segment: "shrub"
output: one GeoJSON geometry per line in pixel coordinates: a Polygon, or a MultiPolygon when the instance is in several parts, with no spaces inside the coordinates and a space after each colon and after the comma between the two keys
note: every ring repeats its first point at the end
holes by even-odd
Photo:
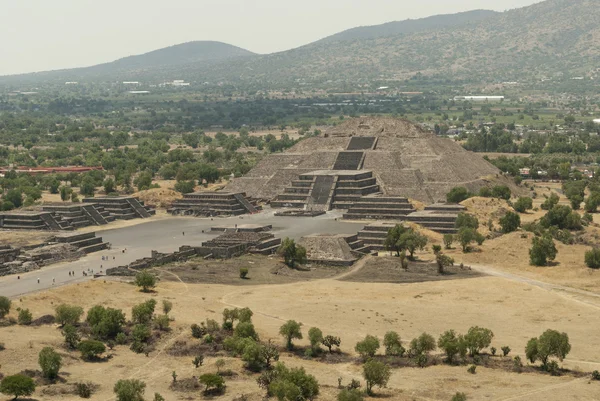
{"type": "Polygon", "coordinates": [[[462,247],[463,252],[469,252],[469,247],[472,242],[476,240],[476,230],[472,228],[466,227],[461,227],[458,232],[457,237],[462,247]]]}
{"type": "Polygon", "coordinates": [[[464,227],[474,229],[472,230],[477,230],[479,227],[479,223],[478,219],[474,216],[464,212],[460,212],[458,216],[455,223],[455,228],[459,229],[464,227]]]}
{"type": "Polygon", "coordinates": [[[312,327],[308,332],[308,336],[311,346],[311,348],[314,353],[318,353],[321,351],[320,346],[320,345],[323,340],[323,334],[321,330],[315,327],[312,327]]]}
{"type": "Polygon", "coordinates": [[[18,318],[18,324],[21,325],[30,325],[32,321],[32,315],[29,309],[22,309],[19,311],[18,318]]]}
{"type": "Polygon", "coordinates": [[[493,357],[494,356],[495,356],[497,352],[497,349],[495,347],[491,347],[490,350],[490,351],[493,357]]]}
{"type": "Polygon", "coordinates": [[[260,377],[259,382],[263,387],[267,387],[268,391],[268,395],[274,396],[281,400],[285,400],[292,401],[300,399],[314,399],[319,393],[319,385],[314,376],[307,374],[303,368],[296,368],[288,369],[284,364],[279,363],[269,375],[260,377]]]}
{"type": "Polygon", "coordinates": [[[404,356],[405,350],[401,343],[401,339],[398,333],[393,331],[390,331],[385,334],[383,343],[385,348],[386,355],[395,356],[404,356]]]}
{"type": "Polygon", "coordinates": [[[155,288],[157,279],[154,275],[150,273],[145,271],[140,271],[142,272],[137,273],[135,277],[135,285],[142,288],[142,292],[148,292],[152,289],[155,288]]]}
{"type": "Polygon", "coordinates": [[[12,395],[16,399],[21,396],[28,396],[32,394],[35,390],[35,385],[34,381],[30,377],[20,374],[9,376],[4,377],[0,383],[0,392],[7,395],[12,395]]]}
{"type": "Polygon", "coordinates": [[[44,347],[40,352],[38,356],[38,362],[42,371],[44,377],[52,380],[57,378],[60,368],[62,365],[62,358],[59,354],[55,352],[53,348],[49,347],[44,347]]]}
{"type": "Polygon", "coordinates": [[[333,346],[335,346],[339,348],[341,344],[341,339],[338,337],[328,335],[323,338],[322,343],[325,347],[327,347],[331,354],[333,346]]]}
{"type": "Polygon", "coordinates": [[[511,351],[511,348],[507,346],[503,346],[501,349],[503,353],[504,358],[505,357],[508,356],[511,351]]]}
{"type": "Polygon", "coordinates": [[[69,324],[68,324],[63,327],[62,333],[64,337],[66,345],[71,349],[76,349],[80,339],[79,333],[75,327],[69,324]]]}
{"type": "Polygon", "coordinates": [[[391,375],[391,371],[389,367],[385,364],[374,360],[370,360],[363,365],[363,376],[366,382],[366,391],[369,395],[373,394],[373,387],[378,386],[381,388],[385,387],[387,384],[391,375]]]}
{"type": "Polygon", "coordinates": [[[149,327],[143,324],[138,324],[133,327],[131,334],[132,341],[136,342],[140,342],[142,343],[147,341],[151,336],[151,331],[149,327]]]}
{"type": "MultiPolygon", "coordinates": [[[[256,341],[259,339],[258,335],[253,324],[249,322],[239,322],[234,331],[234,336],[240,338],[250,338],[256,341]]],[[[302,337],[300,333],[300,340],[302,337]]]]}
{"type": "Polygon", "coordinates": [[[169,329],[170,321],[169,317],[165,314],[166,315],[161,315],[156,317],[154,320],[154,324],[156,328],[162,331],[166,331],[169,329]]]}
{"type": "Polygon", "coordinates": [[[102,342],[93,340],[84,340],[78,344],[77,348],[81,353],[83,359],[87,360],[91,360],[97,358],[106,351],[106,347],[102,342]]]}
{"type": "Polygon", "coordinates": [[[118,333],[116,337],[116,343],[122,345],[126,344],[128,339],[126,334],[121,332],[122,333],[118,333]]]}
{"type": "Polygon", "coordinates": [[[205,386],[205,393],[209,392],[209,390],[213,390],[221,391],[225,387],[225,383],[223,378],[216,374],[212,374],[204,374],[199,377],[199,382],[205,386]]]}
{"type": "Polygon", "coordinates": [[[588,267],[594,269],[600,269],[600,248],[593,248],[593,249],[586,252],[585,255],[585,262],[588,267]]]}
{"type": "Polygon", "coordinates": [[[348,390],[350,389],[344,389],[338,393],[337,400],[340,401],[362,401],[363,397],[362,392],[356,389],[348,390]]]}
{"type": "Polygon", "coordinates": [[[455,187],[450,190],[450,192],[446,195],[446,199],[448,203],[459,203],[473,196],[465,187],[455,187]]]}
{"type": "Polygon", "coordinates": [[[469,373],[474,374],[476,373],[476,367],[477,369],[476,365],[471,365],[467,370],[469,373]]]}
{"type": "Polygon", "coordinates": [[[550,210],[555,206],[557,205],[559,201],[559,196],[554,193],[552,193],[545,201],[540,207],[544,210],[550,210]]]}
{"type": "Polygon", "coordinates": [[[503,233],[510,233],[515,231],[519,228],[521,224],[521,220],[519,215],[513,212],[508,211],[505,216],[500,219],[500,224],[503,233]]]}
{"type": "Polygon", "coordinates": [[[444,351],[446,355],[446,361],[449,363],[453,363],[454,359],[457,354],[461,354],[462,355],[466,354],[466,343],[462,335],[457,335],[454,330],[448,330],[441,335],[437,342],[438,347],[444,351]]]}
{"type": "Polygon", "coordinates": [[[451,401],[467,401],[467,397],[465,393],[462,393],[458,392],[452,397],[451,401]]]}
{"type": "Polygon", "coordinates": [[[594,370],[596,371],[593,371],[591,376],[592,380],[600,381],[600,372],[598,370],[594,370]]]}
{"type": "Polygon", "coordinates": [[[600,193],[598,192],[592,192],[585,202],[585,211],[589,213],[595,213],[600,205],[600,193]]]}
{"type": "Polygon", "coordinates": [[[417,357],[421,355],[425,356],[431,351],[435,350],[436,346],[435,338],[427,333],[423,333],[418,337],[413,339],[410,344],[410,352],[412,356],[417,357]]]}
{"type": "Polygon", "coordinates": [[[445,234],[443,238],[443,241],[446,249],[448,250],[452,249],[452,245],[454,241],[454,236],[451,234],[445,234]]]}
{"type": "Polygon", "coordinates": [[[203,365],[204,360],[204,356],[202,355],[197,355],[192,361],[193,364],[195,368],[199,368],[198,367],[203,365]]]}
{"type": "Polygon", "coordinates": [[[474,238],[476,242],[479,246],[483,245],[484,241],[485,243],[486,238],[485,236],[477,231],[475,232],[475,236],[474,238]]]}
{"type": "Polygon", "coordinates": [[[523,365],[522,361],[520,357],[521,356],[515,356],[513,359],[513,370],[520,373],[522,371],[523,365]]]}
{"type": "Polygon", "coordinates": [[[558,252],[553,241],[552,237],[547,234],[541,237],[534,237],[532,241],[532,246],[529,251],[530,259],[530,264],[537,266],[546,266],[548,263],[548,261],[552,261],[555,259],[558,252]]]}
{"type": "Polygon", "coordinates": [[[380,347],[380,343],[378,338],[371,335],[367,335],[364,340],[357,343],[355,347],[355,351],[360,354],[361,357],[365,360],[374,356],[380,347]]]}
{"type": "Polygon", "coordinates": [[[55,318],[58,323],[62,326],[67,324],[76,325],[78,324],[80,319],[84,312],[82,308],[78,306],[73,306],[62,304],[55,308],[56,315],[55,318]]]}
{"type": "Polygon", "coordinates": [[[286,348],[289,350],[293,349],[293,345],[292,340],[295,339],[302,339],[303,337],[301,331],[301,324],[293,320],[290,320],[280,327],[279,333],[286,341],[286,348]]]}
{"type": "Polygon", "coordinates": [[[130,380],[119,380],[115,385],[113,390],[116,395],[117,401],[144,401],[143,395],[145,391],[146,385],[144,382],[137,380],[134,379],[130,380]]]}
{"type": "Polygon", "coordinates": [[[102,306],[96,305],[89,310],[87,315],[86,320],[91,327],[93,333],[96,337],[104,339],[112,339],[119,335],[122,331],[123,325],[125,324],[126,320],[124,313],[120,309],[106,308],[102,306]]]}
{"type": "Polygon", "coordinates": [[[528,210],[534,209],[533,208],[533,202],[532,198],[528,197],[520,197],[513,205],[514,210],[520,213],[524,213],[528,210]]]}
{"type": "Polygon", "coordinates": [[[78,396],[82,398],[90,398],[93,392],[93,388],[92,384],[88,383],[76,383],[75,386],[75,391],[78,396]]]}
{"type": "Polygon", "coordinates": [[[10,312],[11,306],[12,303],[10,299],[4,296],[0,296],[0,319],[3,319],[10,312]]]}
{"type": "Polygon", "coordinates": [[[498,186],[494,186],[491,191],[493,197],[496,198],[503,199],[508,201],[511,197],[511,192],[510,190],[507,186],[499,185],[498,186]]]}
{"type": "Polygon", "coordinates": [[[162,303],[163,313],[166,315],[168,315],[172,309],[173,308],[173,304],[172,302],[167,300],[163,300],[162,303]]]}
{"type": "Polygon", "coordinates": [[[246,279],[248,275],[250,269],[243,267],[241,269],[240,267],[239,274],[241,279],[246,279]]]}
{"type": "Polygon", "coordinates": [[[576,212],[574,212],[569,206],[557,205],[550,209],[547,213],[540,221],[540,225],[545,228],[548,228],[554,226],[560,229],[575,230],[582,230],[581,216],[576,212]]]}
{"type": "Polygon", "coordinates": [[[285,238],[278,249],[277,253],[284,258],[284,263],[288,266],[293,268],[298,264],[302,264],[306,263],[306,249],[301,246],[296,244],[294,240],[289,238],[285,238]]]}
{"type": "Polygon", "coordinates": [[[207,331],[200,326],[196,324],[192,324],[191,327],[192,336],[195,338],[199,339],[203,337],[206,332],[207,331]]]}
{"type": "Polygon", "coordinates": [[[135,305],[132,309],[132,321],[137,324],[147,324],[151,321],[153,316],[156,303],[155,299],[151,299],[141,304],[135,305]]]}

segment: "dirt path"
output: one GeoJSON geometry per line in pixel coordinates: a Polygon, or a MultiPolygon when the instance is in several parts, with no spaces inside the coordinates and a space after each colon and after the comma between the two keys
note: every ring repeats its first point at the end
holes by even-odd
{"type": "Polygon", "coordinates": [[[550,292],[554,292],[563,297],[592,307],[600,310],[600,294],[595,293],[570,287],[553,284],[510,273],[505,272],[489,266],[479,265],[471,265],[472,269],[487,275],[503,278],[512,281],[523,283],[543,289],[550,292]]]}

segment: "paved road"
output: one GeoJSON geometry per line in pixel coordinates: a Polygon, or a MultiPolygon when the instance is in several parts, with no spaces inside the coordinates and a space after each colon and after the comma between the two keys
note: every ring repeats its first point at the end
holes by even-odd
{"type": "Polygon", "coordinates": [[[203,242],[214,238],[217,234],[209,232],[212,226],[234,224],[269,224],[273,226],[272,234],[282,238],[289,237],[297,239],[309,234],[318,233],[341,234],[356,234],[365,224],[349,223],[335,220],[341,218],[341,213],[337,211],[330,212],[325,215],[311,218],[275,217],[272,210],[268,209],[262,213],[228,218],[203,219],[191,217],[173,217],[147,221],[130,227],[104,230],[97,234],[112,245],[112,249],[94,253],[76,261],[57,264],[45,267],[40,270],[21,275],[19,280],[16,276],[0,277],[0,295],[15,297],[29,293],[43,290],[57,286],[90,280],[91,276],[83,276],[84,271],[104,272],[106,268],[125,265],[133,261],[150,255],[152,250],[163,252],[173,252],[183,245],[199,246],[203,242]],[[68,271],[75,271],[75,276],[69,276],[68,271]],[[102,255],[109,259],[103,261],[102,255]]]}

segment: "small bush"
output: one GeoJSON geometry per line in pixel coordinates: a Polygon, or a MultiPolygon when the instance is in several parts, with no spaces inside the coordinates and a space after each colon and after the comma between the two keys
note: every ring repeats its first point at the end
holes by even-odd
{"type": "Polygon", "coordinates": [[[127,343],[128,339],[126,334],[121,332],[122,333],[118,333],[116,337],[116,343],[120,345],[123,345],[127,343]]]}
{"type": "Polygon", "coordinates": [[[247,279],[248,274],[250,269],[243,267],[241,269],[240,267],[239,274],[241,279],[247,279]]]}
{"type": "Polygon", "coordinates": [[[87,360],[91,360],[97,358],[106,351],[105,345],[101,342],[93,340],[84,340],[79,343],[77,347],[81,353],[83,359],[87,360]]]}
{"type": "Polygon", "coordinates": [[[90,383],[76,383],[75,386],[75,391],[78,396],[82,398],[90,398],[93,392],[93,385],[90,383]]]}
{"type": "Polygon", "coordinates": [[[35,382],[30,377],[20,374],[16,374],[16,375],[4,377],[0,383],[0,392],[7,395],[12,395],[16,399],[21,396],[28,396],[32,394],[35,390],[35,382]]]}
{"type": "Polygon", "coordinates": [[[495,356],[497,352],[497,349],[495,347],[491,347],[490,349],[492,356],[495,356]]]}
{"type": "Polygon", "coordinates": [[[338,394],[337,399],[339,401],[362,401],[363,399],[363,395],[361,391],[355,389],[349,390],[351,389],[344,389],[338,394]]]}
{"type": "Polygon", "coordinates": [[[449,250],[452,248],[452,245],[454,241],[454,236],[451,234],[445,234],[443,238],[443,241],[446,249],[449,250]]]}
{"type": "Polygon", "coordinates": [[[192,337],[199,339],[203,337],[206,333],[206,329],[196,324],[192,324],[191,327],[192,337]]]}
{"type": "Polygon", "coordinates": [[[192,362],[195,368],[197,368],[203,365],[204,360],[204,356],[203,355],[199,355],[195,357],[192,362]]]}
{"type": "Polygon", "coordinates": [[[467,394],[458,392],[452,397],[451,401],[466,401],[467,399],[466,395],[467,394]]]}
{"type": "Polygon", "coordinates": [[[520,357],[521,356],[515,356],[513,359],[513,370],[520,373],[522,371],[523,365],[522,361],[520,357]]]}
{"type": "Polygon", "coordinates": [[[594,269],[600,269],[600,248],[595,248],[591,250],[590,250],[585,253],[585,262],[588,267],[594,269]]]}
{"type": "Polygon", "coordinates": [[[154,324],[156,328],[162,331],[166,331],[169,329],[170,321],[169,317],[165,314],[166,315],[161,315],[156,317],[154,320],[154,324]]]}
{"type": "Polygon", "coordinates": [[[0,319],[2,319],[10,312],[11,306],[12,303],[10,299],[4,296],[0,296],[0,319]]]}
{"type": "Polygon", "coordinates": [[[29,309],[21,309],[19,312],[18,317],[18,321],[19,325],[30,325],[32,321],[32,315],[29,309]]]}
{"type": "Polygon", "coordinates": [[[596,370],[592,372],[592,377],[591,375],[592,380],[600,381],[600,372],[597,370],[596,370]]]}
{"type": "Polygon", "coordinates": [[[511,348],[507,346],[503,346],[501,349],[503,353],[504,358],[505,357],[508,356],[511,351],[511,348]]]}
{"type": "Polygon", "coordinates": [[[476,373],[476,370],[477,366],[475,365],[471,365],[467,370],[469,373],[474,374],[476,373]]]}

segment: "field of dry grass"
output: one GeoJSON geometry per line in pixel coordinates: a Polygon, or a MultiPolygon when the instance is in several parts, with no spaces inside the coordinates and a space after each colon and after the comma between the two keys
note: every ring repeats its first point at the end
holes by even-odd
{"type": "MultiPolygon", "coordinates": [[[[540,288],[495,277],[475,276],[466,279],[397,284],[341,281],[329,278],[270,284],[247,285],[243,286],[162,280],[154,294],[141,294],[134,286],[122,282],[101,280],[64,287],[14,300],[14,307],[29,308],[35,317],[53,313],[53,308],[60,303],[76,303],[87,309],[97,304],[124,309],[129,317],[131,307],[149,298],[170,300],[173,304],[171,331],[163,336],[148,356],[135,354],[125,346],[117,346],[105,362],[87,363],[80,360],[78,354],[64,349],[60,331],[55,325],[34,327],[15,326],[0,328],[0,342],[6,343],[6,350],[0,352],[3,374],[13,374],[26,369],[37,369],[37,353],[45,346],[53,346],[63,355],[64,365],[62,375],[68,383],[38,387],[34,400],[76,400],[75,394],[50,395],[77,381],[89,381],[100,385],[93,399],[113,400],[112,386],[120,378],[137,378],[147,382],[147,400],[157,391],[167,399],[200,399],[201,393],[176,393],[170,389],[171,373],[176,370],[179,380],[215,371],[215,358],[225,357],[227,369],[235,371],[237,376],[227,379],[227,393],[218,399],[232,400],[244,394],[251,400],[261,400],[264,393],[256,384],[256,375],[244,370],[240,360],[221,355],[207,357],[203,366],[197,369],[192,366],[190,357],[171,357],[167,351],[177,341],[194,342],[188,326],[208,318],[220,320],[224,307],[249,307],[255,312],[253,320],[263,340],[273,339],[278,345],[283,343],[278,333],[279,325],[291,318],[302,322],[305,336],[309,327],[320,327],[324,333],[341,336],[343,352],[353,355],[354,344],[368,333],[382,337],[389,330],[397,330],[405,342],[425,331],[436,336],[451,328],[463,333],[472,325],[487,327],[495,332],[493,344],[496,348],[507,345],[513,349],[512,355],[522,354],[526,340],[550,328],[568,332],[574,348],[563,366],[587,371],[600,367],[600,338],[594,334],[600,322],[597,308],[540,288]]],[[[598,384],[570,376],[554,377],[537,373],[515,373],[503,370],[480,367],[475,375],[468,374],[465,367],[439,365],[423,369],[408,367],[394,369],[388,388],[378,392],[391,400],[449,400],[456,391],[464,392],[473,400],[528,400],[561,401],[565,399],[591,400],[600,390],[598,384]]],[[[337,380],[341,377],[345,384],[353,378],[361,379],[361,365],[351,357],[327,364],[284,353],[280,359],[290,366],[301,366],[317,377],[322,386],[320,400],[333,400],[337,394],[337,380]]],[[[297,344],[308,345],[306,338],[297,344]]]]}

